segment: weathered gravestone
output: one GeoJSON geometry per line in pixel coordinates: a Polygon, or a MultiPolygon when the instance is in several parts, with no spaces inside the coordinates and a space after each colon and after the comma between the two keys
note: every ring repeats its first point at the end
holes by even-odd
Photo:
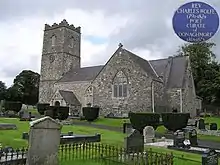
{"type": "Polygon", "coordinates": [[[202,165],[218,165],[218,153],[214,150],[210,149],[212,150],[207,150],[202,156],[202,165]]]}
{"type": "Polygon", "coordinates": [[[197,131],[194,129],[193,129],[189,131],[189,137],[190,145],[193,146],[197,146],[198,145],[197,138],[197,131]]]}
{"type": "Polygon", "coordinates": [[[217,123],[211,123],[210,126],[210,130],[218,130],[217,125],[217,123]]]}
{"type": "Polygon", "coordinates": [[[23,132],[22,135],[22,139],[27,140],[29,139],[29,134],[27,132],[23,132]]]}
{"type": "Polygon", "coordinates": [[[144,142],[146,143],[150,143],[154,141],[153,140],[155,137],[155,131],[153,127],[151,126],[146,126],[143,131],[144,138],[144,142]]]}
{"type": "Polygon", "coordinates": [[[185,140],[185,135],[183,131],[179,130],[177,130],[174,134],[174,138],[173,145],[176,147],[180,148],[184,148],[185,146],[184,142],[185,140]]]}
{"type": "Polygon", "coordinates": [[[200,130],[204,130],[205,128],[205,123],[204,119],[200,119],[199,122],[198,127],[200,130]]]}
{"type": "Polygon", "coordinates": [[[142,152],[144,151],[144,137],[138,130],[134,130],[134,132],[132,132],[129,136],[125,138],[125,149],[127,153],[131,153],[142,152]]]}
{"type": "Polygon", "coordinates": [[[31,127],[30,126],[29,139],[29,148],[28,152],[26,165],[58,165],[58,151],[60,143],[60,137],[62,125],[55,120],[50,117],[46,116],[46,117],[41,118],[34,121],[30,123],[31,127]]]}

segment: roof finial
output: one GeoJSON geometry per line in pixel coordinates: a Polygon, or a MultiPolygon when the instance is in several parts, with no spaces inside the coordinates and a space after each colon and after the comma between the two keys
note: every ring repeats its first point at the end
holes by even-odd
{"type": "Polygon", "coordinates": [[[119,43],[118,47],[119,46],[121,49],[123,47],[122,43],[119,43]]]}

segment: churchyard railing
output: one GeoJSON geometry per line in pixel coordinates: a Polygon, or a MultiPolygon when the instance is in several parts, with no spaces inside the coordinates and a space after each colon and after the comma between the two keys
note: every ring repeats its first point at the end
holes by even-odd
{"type": "Polygon", "coordinates": [[[59,157],[61,162],[64,162],[76,160],[92,160],[98,162],[104,162],[108,164],[112,164],[133,165],[137,164],[142,165],[148,164],[157,165],[173,165],[173,157],[172,153],[168,154],[160,153],[155,152],[151,150],[147,150],[144,152],[139,153],[131,152],[126,152],[124,148],[120,147],[113,146],[105,144],[95,143],[79,143],[77,144],[73,144],[61,145],[59,151],[59,157]]]}

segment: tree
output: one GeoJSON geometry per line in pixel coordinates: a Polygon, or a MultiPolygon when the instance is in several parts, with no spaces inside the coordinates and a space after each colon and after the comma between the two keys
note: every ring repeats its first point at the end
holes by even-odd
{"type": "MultiPolygon", "coordinates": [[[[22,103],[29,105],[33,105],[37,104],[38,100],[38,96],[39,86],[40,76],[38,73],[28,70],[23,70],[22,72],[15,77],[13,87],[12,85],[12,89],[16,89],[18,93],[18,95],[21,95],[21,99],[22,103]]],[[[19,101],[18,99],[17,101],[19,101]]]]}
{"type": "Polygon", "coordinates": [[[5,99],[6,91],[6,86],[4,82],[0,81],[0,100],[4,100],[5,99]]]}
{"type": "Polygon", "coordinates": [[[207,42],[202,42],[200,43],[186,44],[180,47],[177,56],[189,56],[191,64],[194,81],[197,95],[201,96],[204,100],[204,102],[213,104],[217,103],[220,98],[220,66],[218,62],[216,61],[216,57],[212,50],[212,49],[215,45],[215,43],[207,42]]]}

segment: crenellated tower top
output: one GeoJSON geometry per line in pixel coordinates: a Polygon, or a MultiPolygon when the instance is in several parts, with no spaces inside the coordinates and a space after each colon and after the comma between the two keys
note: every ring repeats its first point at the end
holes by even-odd
{"type": "Polygon", "coordinates": [[[75,27],[73,24],[69,25],[69,24],[64,18],[59,24],[55,23],[52,25],[45,24],[45,31],[54,29],[62,27],[65,27],[70,29],[79,33],[81,33],[81,27],[79,26],[80,27],[75,27]]]}

